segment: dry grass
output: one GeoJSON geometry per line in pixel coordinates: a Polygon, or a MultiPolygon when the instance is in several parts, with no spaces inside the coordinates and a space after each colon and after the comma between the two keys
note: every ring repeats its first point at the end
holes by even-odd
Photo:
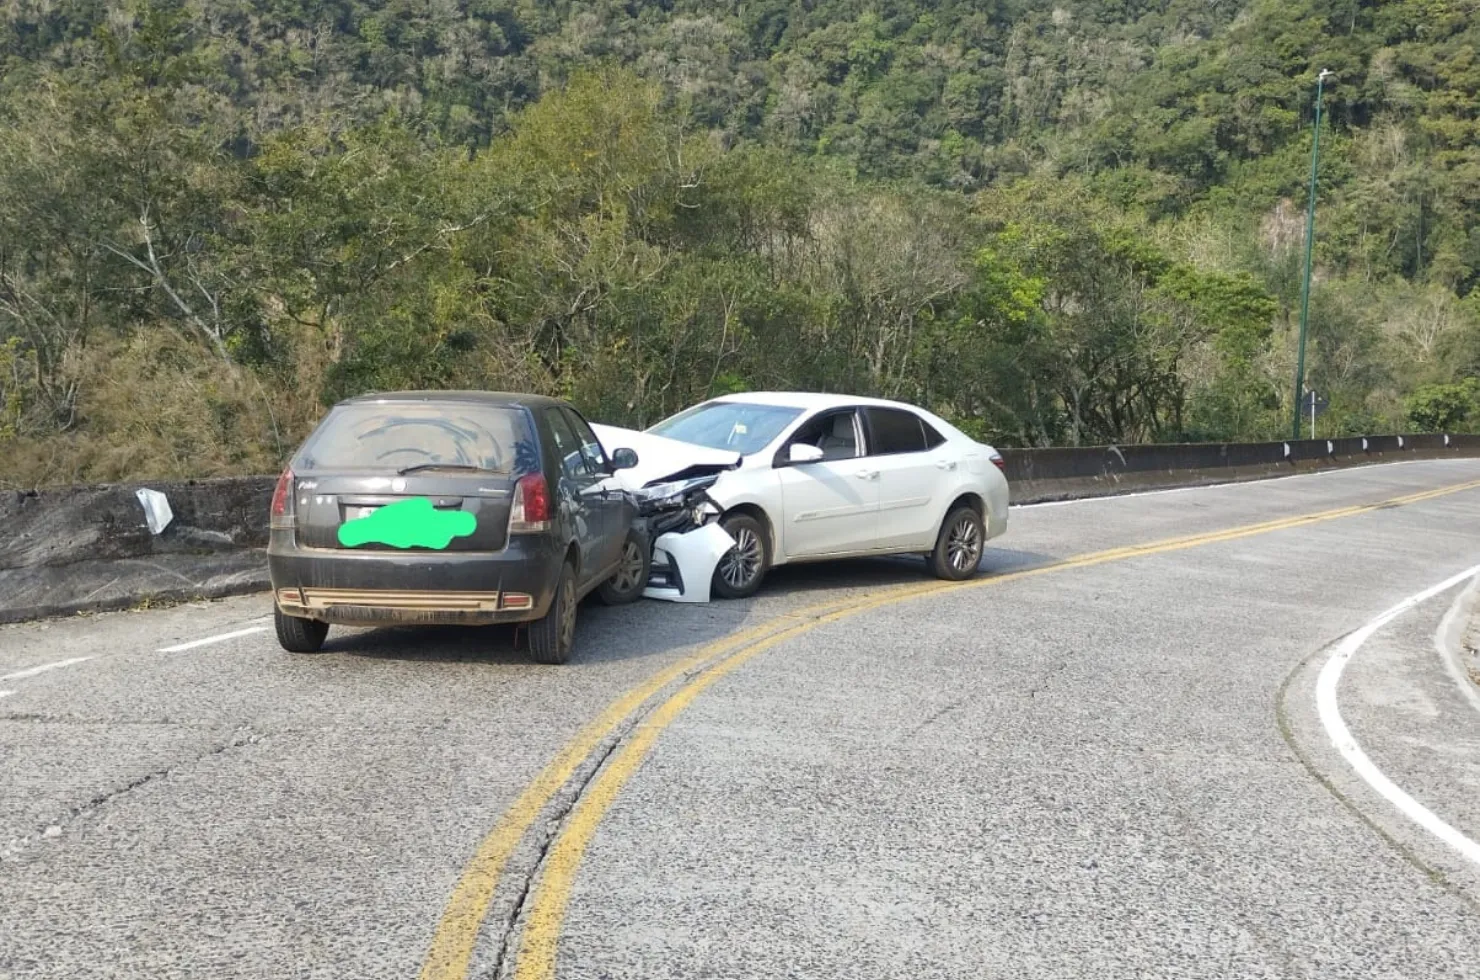
{"type": "Polygon", "coordinates": [[[0,486],[15,489],[68,484],[272,473],[323,413],[317,397],[326,360],[310,343],[298,344],[292,370],[277,376],[201,357],[200,348],[165,331],[147,331],[127,339],[92,345],[72,360],[78,391],[76,422],[68,431],[43,438],[17,438],[0,443],[0,486]]]}

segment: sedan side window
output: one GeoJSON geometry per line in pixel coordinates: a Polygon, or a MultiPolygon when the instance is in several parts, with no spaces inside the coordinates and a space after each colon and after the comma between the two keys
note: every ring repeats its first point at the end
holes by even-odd
{"type": "Polygon", "coordinates": [[[824,460],[852,459],[860,456],[854,409],[820,414],[802,425],[788,442],[792,444],[805,444],[814,446],[822,450],[824,460]]]}
{"type": "Polygon", "coordinates": [[[868,417],[870,440],[870,455],[887,455],[904,453],[923,452],[928,447],[922,420],[913,413],[898,409],[875,407],[865,408],[868,417]]]}
{"type": "Polygon", "coordinates": [[[586,468],[579,440],[563,413],[557,408],[546,409],[546,416],[551,432],[557,456],[559,457],[564,475],[569,479],[583,479],[587,474],[586,468]]]}

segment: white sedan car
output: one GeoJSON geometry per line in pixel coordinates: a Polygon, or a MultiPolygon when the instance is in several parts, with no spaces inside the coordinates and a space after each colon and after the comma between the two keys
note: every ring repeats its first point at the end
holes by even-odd
{"type": "Polygon", "coordinates": [[[624,446],[638,451],[639,467],[621,474],[636,485],[692,467],[729,466],[707,493],[722,511],[719,523],[735,542],[714,570],[712,589],[725,598],[753,595],[771,567],[792,562],[899,553],[923,553],[937,576],[958,581],[976,573],[986,541],[1006,531],[1009,494],[1001,455],[924,409],[892,401],[825,394],[756,392],[715,398],[676,414],[641,433],[604,426],[596,427],[608,451],[624,446]]]}

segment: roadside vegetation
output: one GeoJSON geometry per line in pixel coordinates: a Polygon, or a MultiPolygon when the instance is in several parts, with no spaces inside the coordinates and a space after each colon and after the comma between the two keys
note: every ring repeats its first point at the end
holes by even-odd
{"type": "Polygon", "coordinates": [[[1002,446],[1273,438],[1289,431],[1314,70],[1330,67],[1309,359],[1310,383],[1331,401],[1320,432],[1480,431],[1480,1],[1358,0],[893,2],[591,3],[167,0],[45,5],[3,0],[0,53],[0,485],[273,471],[329,403],[364,391],[413,387],[509,389],[564,395],[599,421],[641,426],[708,395],[754,387],[845,391],[917,401],[1002,446]]]}

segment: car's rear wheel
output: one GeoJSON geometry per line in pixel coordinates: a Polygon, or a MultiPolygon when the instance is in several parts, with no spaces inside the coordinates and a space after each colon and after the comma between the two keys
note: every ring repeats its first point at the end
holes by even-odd
{"type": "Polygon", "coordinates": [[[314,653],[320,650],[325,640],[329,627],[327,623],[314,620],[286,615],[281,609],[274,607],[274,625],[280,644],[285,651],[296,653],[314,653]]]}
{"type": "Polygon", "coordinates": [[[624,544],[619,569],[596,589],[598,597],[605,605],[618,605],[632,602],[641,597],[647,583],[651,555],[636,534],[629,534],[624,544]]]}
{"type": "Polygon", "coordinates": [[[932,571],[938,578],[955,581],[969,579],[976,573],[983,553],[985,537],[981,517],[974,507],[962,505],[951,510],[942,524],[935,548],[928,558],[932,571]]]}
{"type": "Polygon", "coordinates": [[[748,513],[729,514],[721,520],[721,526],[736,541],[735,546],[722,557],[715,570],[711,587],[713,593],[727,599],[747,598],[757,592],[770,565],[771,559],[767,535],[762,523],[748,513]]]}
{"type": "Polygon", "coordinates": [[[554,597],[546,615],[530,624],[528,632],[528,646],[531,659],[539,663],[556,665],[568,662],[573,650],[577,603],[575,573],[571,562],[566,562],[562,568],[554,597]]]}

